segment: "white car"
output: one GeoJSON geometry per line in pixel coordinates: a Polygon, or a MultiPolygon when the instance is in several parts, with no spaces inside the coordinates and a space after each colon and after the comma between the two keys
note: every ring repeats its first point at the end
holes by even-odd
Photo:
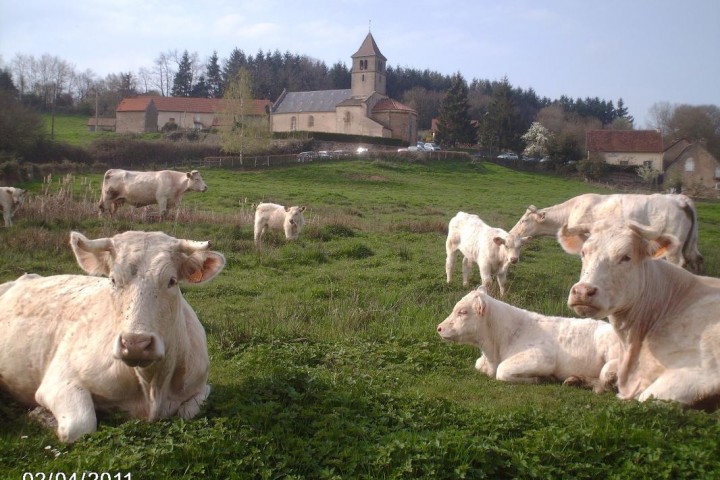
{"type": "Polygon", "coordinates": [[[519,158],[517,154],[510,152],[506,153],[505,153],[498,155],[497,159],[514,160],[518,160],[519,158]]]}
{"type": "Polygon", "coordinates": [[[441,150],[440,146],[435,143],[430,142],[424,144],[425,149],[429,151],[437,151],[441,150]]]}

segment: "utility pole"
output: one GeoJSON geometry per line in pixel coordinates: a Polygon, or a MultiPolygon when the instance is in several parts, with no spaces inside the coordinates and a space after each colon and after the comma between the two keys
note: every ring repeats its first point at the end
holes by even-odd
{"type": "Polygon", "coordinates": [[[95,95],[95,131],[97,134],[98,130],[99,121],[98,118],[98,94],[97,87],[94,87],[95,95]]]}
{"type": "Polygon", "coordinates": [[[51,113],[52,111],[51,120],[51,139],[54,139],[55,114],[56,99],[57,89],[57,83],[53,83],[53,89],[52,108],[51,113]]]}

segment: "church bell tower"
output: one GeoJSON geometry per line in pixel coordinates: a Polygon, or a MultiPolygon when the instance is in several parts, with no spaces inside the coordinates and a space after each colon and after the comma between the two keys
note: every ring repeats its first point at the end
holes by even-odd
{"type": "Polygon", "coordinates": [[[357,52],[352,55],[351,87],[352,97],[369,97],[374,91],[382,95],[386,95],[386,58],[381,54],[377,45],[371,33],[368,34],[357,52]]]}

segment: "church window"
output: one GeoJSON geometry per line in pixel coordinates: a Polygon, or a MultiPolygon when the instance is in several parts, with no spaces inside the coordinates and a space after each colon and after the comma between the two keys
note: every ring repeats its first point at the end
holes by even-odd
{"type": "Polygon", "coordinates": [[[314,126],[314,116],[312,115],[311,114],[308,118],[308,127],[310,128],[314,126]]]}
{"type": "Polygon", "coordinates": [[[715,178],[720,178],[720,167],[716,167],[715,170],[715,178]]]}
{"type": "Polygon", "coordinates": [[[292,116],[290,122],[290,130],[293,131],[297,130],[297,118],[294,116],[292,116]]]}
{"type": "Polygon", "coordinates": [[[345,112],[344,117],[344,123],[349,124],[351,120],[351,117],[350,112],[345,112]]]}
{"type": "Polygon", "coordinates": [[[685,171],[688,172],[693,172],[694,170],[694,159],[692,158],[688,158],[685,163],[685,171]]]}

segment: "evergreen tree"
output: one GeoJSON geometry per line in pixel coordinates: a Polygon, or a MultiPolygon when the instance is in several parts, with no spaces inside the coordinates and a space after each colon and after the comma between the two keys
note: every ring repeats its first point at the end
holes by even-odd
{"type": "Polygon", "coordinates": [[[633,116],[629,115],[628,109],[625,107],[623,99],[619,98],[617,103],[617,107],[615,109],[615,117],[627,120],[627,121],[631,126],[634,122],[633,116]]]}
{"type": "Polygon", "coordinates": [[[474,144],[476,140],[476,133],[470,121],[468,95],[468,86],[461,74],[459,72],[451,78],[451,85],[442,102],[440,109],[438,121],[438,130],[436,140],[440,143],[450,146],[454,146],[460,144],[474,144]]]}
{"type": "Polygon", "coordinates": [[[214,51],[208,62],[206,69],[206,80],[208,95],[209,98],[221,98],[223,90],[223,83],[221,70],[220,68],[218,56],[216,51],[214,51]]]}
{"type": "Polygon", "coordinates": [[[185,49],[178,66],[178,70],[174,78],[173,86],[171,92],[172,96],[177,97],[187,97],[191,96],[193,87],[192,68],[188,51],[185,49]]]}
{"type": "Polygon", "coordinates": [[[506,76],[498,84],[494,85],[493,92],[488,108],[487,114],[483,118],[480,124],[479,131],[481,142],[485,146],[499,151],[506,149],[518,150],[520,146],[520,136],[522,131],[519,125],[518,115],[512,88],[507,78],[506,76]]]}
{"type": "Polygon", "coordinates": [[[204,75],[200,75],[197,82],[193,86],[189,97],[200,98],[210,98],[209,90],[209,86],[206,81],[204,75]]]}
{"type": "Polygon", "coordinates": [[[223,92],[225,91],[225,87],[234,79],[240,69],[248,67],[248,59],[242,49],[234,48],[229,57],[225,62],[222,71],[222,76],[223,92]]]}

